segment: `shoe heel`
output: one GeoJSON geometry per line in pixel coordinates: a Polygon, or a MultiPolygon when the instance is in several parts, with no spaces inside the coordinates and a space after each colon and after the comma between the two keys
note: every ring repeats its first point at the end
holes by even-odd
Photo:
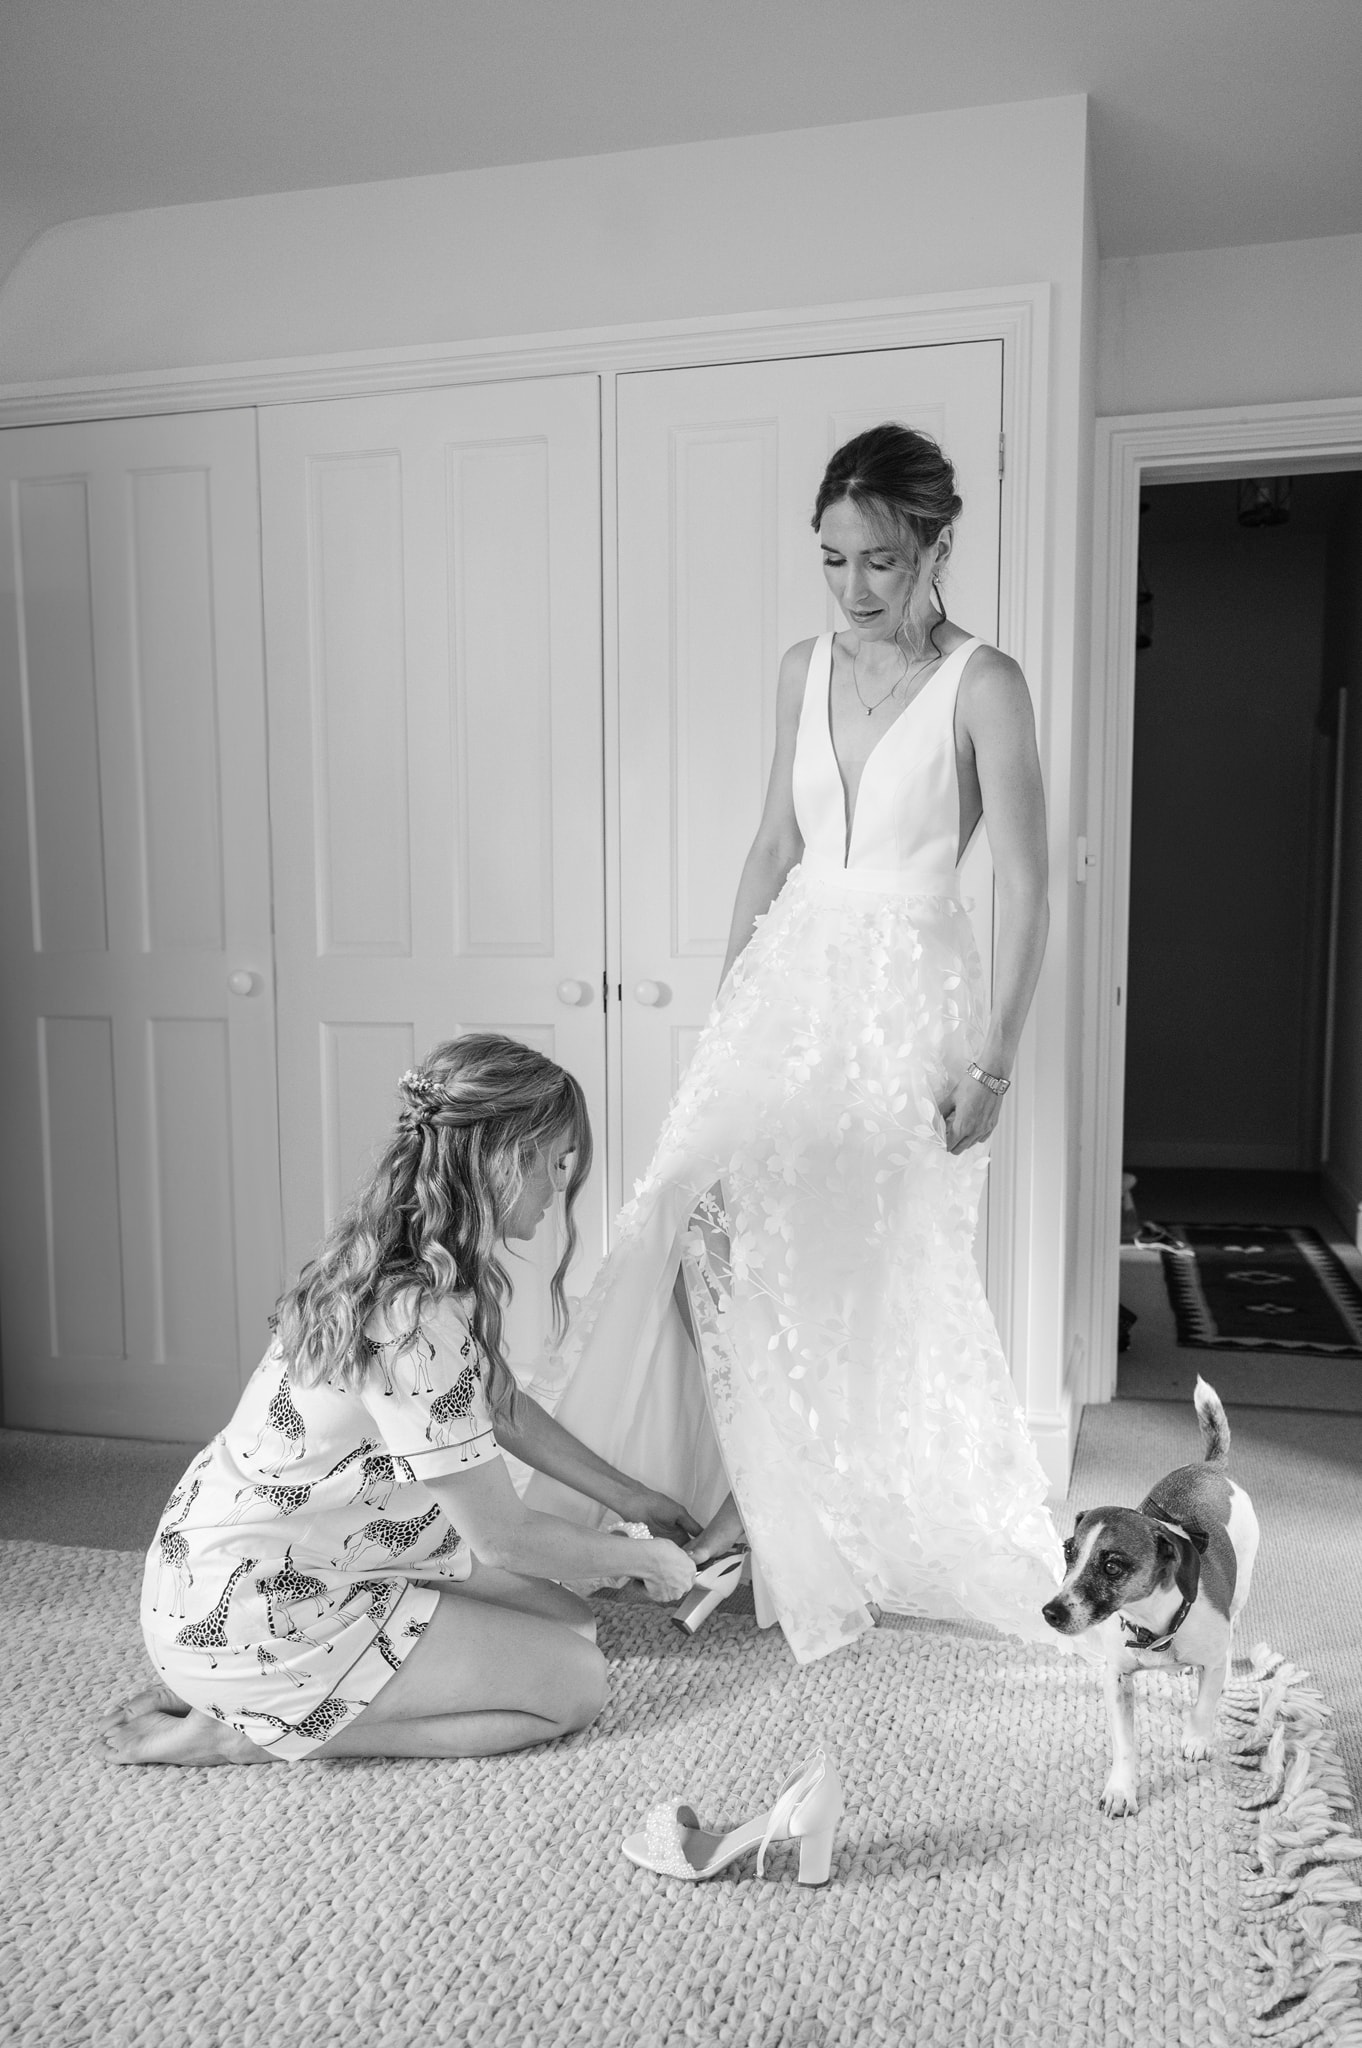
{"type": "Polygon", "coordinates": [[[836,1835],[836,1820],[814,1833],[801,1836],[798,1875],[799,1884],[814,1886],[828,1883],[836,1835]]]}
{"type": "Polygon", "coordinates": [[[800,1842],[799,1883],[820,1886],[828,1881],[838,1825],[844,1812],[844,1802],[839,1778],[832,1760],[824,1758],[822,1774],[791,1816],[790,1831],[800,1842]]]}
{"type": "Polygon", "coordinates": [[[693,1635],[709,1617],[717,1606],[728,1596],[725,1588],[694,1589],[683,1598],[671,1615],[672,1622],[685,1632],[693,1635]]]}
{"type": "Polygon", "coordinates": [[[744,1578],[747,1568],[746,1554],[742,1553],[730,1561],[716,1561],[725,1567],[716,1573],[714,1565],[706,1567],[701,1579],[680,1601],[670,1617],[674,1624],[692,1636],[721,1603],[735,1591],[744,1578]],[[702,1580],[715,1571],[714,1581],[706,1585],[702,1580]]]}

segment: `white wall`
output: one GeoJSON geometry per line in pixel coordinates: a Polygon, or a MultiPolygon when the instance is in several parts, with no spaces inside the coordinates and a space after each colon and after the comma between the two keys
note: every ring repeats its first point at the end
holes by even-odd
{"type": "Polygon", "coordinates": [[[1080,97],[90,218],[54,228],[29,247],[0,290],[0,382],[338,352],[1053,279],[1076,321],[1086,109],[1080,97]]]}
{"type": "Polygon", "coordinates": [[[1105,416],[1246,404],[1356,396],[1362,389],[1362,234],[1290,242],[1116,259],[1101,263],[1098,292],[1100,352],[1097,411],[1105,416]]]}
{"type": "Polygon", "coordinates": [[[1097,253],[1088,172],[1086,99],[1078,96],[362,186],[278,195],[74,221],[38,239],[0,287],[0,386],[262,361],[1041,283],[1050,286],[1048,413],[1042,450],[1047,495],[1042,672],[1033,675],[1050,807],[1054,873],[1052,937],[1035,1013],[1037,1127],[1047,1135],[1035,1153],[1024,1222],[1020,1387],[1053,1479],[1063,1483],[1071,1433],[1064,1387],[1077,1162],[1077,961],[1073,956],[1073,779],[1085,763],[1077,651],[1086,646],[1097,253]]]}

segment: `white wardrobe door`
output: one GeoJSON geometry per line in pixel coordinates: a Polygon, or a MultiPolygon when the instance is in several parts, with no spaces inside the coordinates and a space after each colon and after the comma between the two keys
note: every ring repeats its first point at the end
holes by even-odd
{"type": "MultiPolygon", "coordinates": [[[[625,1187],[643,1174],[667,1105],[712,1002],[723,958],[738,878],[759,817],[773,747],[776,674],[785,647],[842,623],[825,584],[810,516],[827,459],[848,437],[889,418],[930,432],[952,457],[964,506],[946,592],[951,618],[988,640],[997,636],[1002,343],[987,342],[623,375],[618,381],[621,853],[622,1123],[625,1187]]],[[[964,876],[981,951],[989,959],[992,933],[992,870],[981,834],[964,876]]]]}
{"type": "MultiPolygon", "coordinates": [[[[599,384],[595,377],[572,377],[275,408],[260,415],[278,971],[282,1166],[287,1267],[298,1269],[392,1127],[398,1075],[439,1041],[473,1028],[498,1030],[530,1043],[571,1069],[581,1082],[604,1150],[604,952],[600,614],[599,384]]],[[[547,1224],[522,1266],[509,1332],[512,1362],[532,1371],[543,1343],[557,1239],[547,1224]]],[[[602,1243],[603,1172],[598,1170],[579,1207],[583,1269],[594,1268],[602,1243]]]]}
{"type": "Polygon", "coordinates": [[[221,1426],[268,1339],[266,1320],[281,1281],[255,415],[241,412],[15,430],[0,436],[0,918],[5,956],[0,1021],[7,1159],[0,1213],[0,1322],[4,1332],[5,1418],[10,1425],[164,1438],[204,1438],[221,1426]]]}

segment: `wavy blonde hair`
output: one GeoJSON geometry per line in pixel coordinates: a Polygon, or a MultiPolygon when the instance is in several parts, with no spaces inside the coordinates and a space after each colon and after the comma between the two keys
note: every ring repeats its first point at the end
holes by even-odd
{"type": "Polygon", "coordinates": [[[370,1316],[410,1290],[410,1336],[426,1303],[454,1294],[472,1295],[471,1330],[489,1365],[490,1392],[503,1401],[515,1388],[503,1354],[503,1312],[512,1284],[499,1256],[504,1229],[537,1157],[549,1146],[573,1152],[565,1194],[565,1249],[551,1280],[555,1340],[560,1340],[568,1322],[563,1280],[577,1246],[573,1207],[591,1167],[592,1141],[583,1092],[574,1077],[532,1048],[495,1033],[471,1033],[437,1046],[422,1064],[402,1077],[397,1128],[375,1167],[277,1308],[277,1343],[300,1386],[331,1378],[357,1389],[368,1375],[376,1348],[364,1333],[370,1316]]]}

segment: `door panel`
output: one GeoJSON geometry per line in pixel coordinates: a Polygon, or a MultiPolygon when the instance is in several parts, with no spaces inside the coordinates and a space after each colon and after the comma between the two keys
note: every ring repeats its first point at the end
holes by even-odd
{"type": "MultiPolygon", "coordinates": [[[[506,1031],[568,1066],[583,1084],[602,1155],[605,1125],[603,783],[601,734],[599,388],[595,377],[573,377],[272,409],[261,420],[276,897],[285,1243],[290,1271],[302,1264],[393,1124],[397,1076],[437,1042],[473,1028],[506,1031]]],[[[531,1371],[543,1345],[556,1238],[549,1226],[529,1250],[509,1322],[510,1358],[531,1371]]],[[[581,1264],[588,1273],[601,1255],[604,1173],[598,1169],[580,1203],[581,1264]]]]}
{"type": "MultiPolygon", "coordinates": [[[[618,380],[621,829],[621,1115],[626,1189],[643,1173],[672,1093],[712,1002],[726,944],[738,877],[759,817],[774,740],[775,680],[782,651],[792,643],[840,624],[809,522],[829,455],[850,436],[888,417],[920,427],[939,440],[955,463],[964,505],[947,589],[951,617],[988,640],[997,634],[1002,344],[968,344],[625,375],[618,380]]],[[[965,888],[986,965],[992,950],[992,872],[982,834],[966,865],[965,888]]]]}
{"type": "Polygon", "coordinates": [[[0,910],[6,968],[0,1006],[5,1122],[10,1144],[0,1255],[6,1420],[10,1425],[165,1438],[208,1436],[221,1425],[267,1340],[266,1319],[281,1282],[255,416],[240,412],[16,430],[0,436],[0,798],[4,874],[0,910]]]}

